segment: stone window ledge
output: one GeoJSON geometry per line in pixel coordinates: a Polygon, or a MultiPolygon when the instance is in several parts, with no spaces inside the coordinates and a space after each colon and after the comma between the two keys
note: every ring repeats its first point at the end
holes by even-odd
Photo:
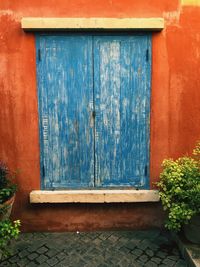
{"type": "Polygon", "coordinates": [[[164,20],[162,17],[150,18],[52,18],[30,17],[24,17],[21,21],[21,26],[24,31],[53,30],[82,30],[89,30],[93,29],[104,30],[146,30],[161,31],[164,27],[164,20]]]}
{"type": "Polygon", "coordinates": [[[33,203],[128,203],[151,202],[157,202],[160,200],[159,195],[157,190],[139,190],[131,189],[129,190],[59,190],[51,191],[39,190],[35,190],[30,193],[30,202],[33,203]]]}

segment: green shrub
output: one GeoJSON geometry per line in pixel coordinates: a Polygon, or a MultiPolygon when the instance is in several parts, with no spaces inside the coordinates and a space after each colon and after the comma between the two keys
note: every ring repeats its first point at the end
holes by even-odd
{"type": "Polygon", "coordinates": [[[8,219],[7,220],[1,221],[0,222],[0,253],[2,257],[5,257],[9,255],[10,253],[9,249],[9,245],[12,239],[13,239],[17,238],[20,232],[19,230],[20,222],[19,220],[12,222],[8,219]]]}
{"type": "Polygon", "coordinates": [[[17,188],[15,184],[12,183],[12,179],[14,176],[3,162],[0,161],[0,205],[1,203],[0,212],[0,259],[9,255],[9,245],[12,239],[17,238],[19,234],[19,230],[20,222],[21,221],[17,220],[13,222],[11,220],[7,219],[3,219],[5,214],[9,208],[9,205],[3,203],[5,202],[11,198],[15,193],[17,188]]]}
{"type": "Polygon", "coordinates": [[[166,210],[168,215],[167,220],[165,225],[167,229],[176,231],[180,230],[182,225],[188,223],[192,217],[200,212],[200,141],[195,148],[191,157],[182,157],[176,160],[170,159],[164,160],[162,164],[163,170],[160,175],[160,181],[156,183],[158,187],[161,200],[164,210],[166,210]]]}
{"type": "Polygon", "coordinates": [[[4,163],[0,161],[0,204],[4,203],[6,201],[12,197],[16,191],[17,188],[15,184],[12,183],[12,178],[15,176],[11,174],[11,173],[7,167],[4,163]]]}

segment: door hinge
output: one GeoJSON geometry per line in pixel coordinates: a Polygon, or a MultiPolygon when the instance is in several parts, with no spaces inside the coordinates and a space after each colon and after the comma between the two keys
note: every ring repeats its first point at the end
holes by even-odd
{"type": "Polygon", "coordinates": [[[147,49],[146,52],[146,60],[148,63],[149,59],[149,49],[147,49]]]}
{"type": "Polygon", "coordinates": [[[96,116],[96,112],[94,111],[92,111],[92,117],[95,118],[96,116]]]}
{"type": "Polygon", "coordinates": [[[147,176],[148,168],[146,164],[145,169],[145,178],[147,176]]]}
{"type": "Polygon", "coordinates": [[[42,172],[42,176],[45,177],[45,168],[43,163],[42,172]]]}
{"type": "Polygon", "coordinates": [[[38,61],[41,61],[41,51],[42,50],[38,49],[38,61]]]}

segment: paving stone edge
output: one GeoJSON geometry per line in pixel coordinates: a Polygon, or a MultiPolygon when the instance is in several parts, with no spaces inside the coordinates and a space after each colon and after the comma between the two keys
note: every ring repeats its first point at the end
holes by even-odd
{"type": "MultiPolygon", "coordinates": [[[[200,267],[200,258],[197,258],[197,259],[192,256],[192,251],[190,247],[178,234],[172,233],[171,234],[171,235],[173,239],[176,243],[179,249],[182,256],[185,260],[187,263],[189,267],[200,267]]],[[[199,250],[200,252],[200,247],[199,250]]]]}

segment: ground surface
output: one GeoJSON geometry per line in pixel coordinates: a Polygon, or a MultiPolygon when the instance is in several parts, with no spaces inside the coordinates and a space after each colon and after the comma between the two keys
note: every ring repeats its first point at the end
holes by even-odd
{"type": "Polygon", "coordinates": [[[29,267],[39,266],[46,267],[52,266],[61,267],[97,267],[140,267],[138,266],[152,267],[156,266],[163,267],[182,267],[187,266],[185,262],[181,257],[176,246],[168,237],[166,233],[163,233],[158,230],[149,230],[147,231],[127,231],[105,232],[79,233],[35,233],[21,234],[20,238],[13,244],[13,255],[0,263],[0,266],[18,267],[16,266],[29,267]]]}

